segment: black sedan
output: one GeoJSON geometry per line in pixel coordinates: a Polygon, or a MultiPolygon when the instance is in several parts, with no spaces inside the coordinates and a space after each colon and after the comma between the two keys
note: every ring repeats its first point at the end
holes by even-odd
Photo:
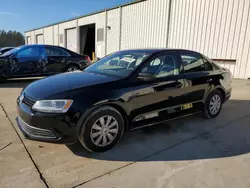
{"type": "Polygon", "coordinates": [[[87,150],[101,152],[110,149],[121,139],[124,132],[130,130],[153,125],[178,118],[202,112],[206,118],[215,118],[220,113],[223,103],[229,99],[231,95],[231,73],[227,70],[218,66],[209,59],[201,54],[193,51],[172,49],[144,49],[140,50],[127,50],[114,53],[98,61],[81,72],[67,73],[61,74],[43,79],[32,83],[23,90],[17,100],[18,108],[17,124],[26,137],[31,139],[50,142],[67,143],[73,143],[79,141],[87,150]]]}
{"type": "Polygon", "coordinates": [[[90,58],[85,55],[80,55],[69,50],[58,46],[44,45],[25,45],[13,49],[5,53],[0,56],[0,78],[4,79],[5,78],[21,77],[42,76],[50,75],[59,73],[64,72],[71,71],[82,70],[91,64],[90,58]]]}
{"type": "Polygon", "coordinates": [[[1,55],[15,48],[16,47],[3,47],[5,48],[0,48],[0,55],[1,55]]]}

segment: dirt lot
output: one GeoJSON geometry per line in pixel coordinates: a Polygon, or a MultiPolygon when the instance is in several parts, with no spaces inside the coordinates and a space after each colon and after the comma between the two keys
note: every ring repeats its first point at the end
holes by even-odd
{"type": "Polygon", "coordinates": [[[233,95],[230,101],[225,104],[219,117],[211,120],[204,120],[201,115],[197,115],[154,127],[127,133],[119,144],[113,149],[105,153],[97,154],[91,154],[87,152],[78,144],[69,146],[44,143],[26,140],[18,129],[15,121],[16,115],[16,99],[23,87],[33,81],[33,79],[13,80],[0,84],[0,187],[70,187],[104,188],[137,187],[143,188],[182,187],[227,187],[250,187],[250,81],[244,80],[233,80],[233,95]]]}

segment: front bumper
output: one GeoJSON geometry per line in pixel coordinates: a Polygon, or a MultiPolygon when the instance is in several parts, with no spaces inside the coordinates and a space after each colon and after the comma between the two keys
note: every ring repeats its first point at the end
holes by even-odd
{"type": "Polygon", "coordinates": [[[66,119],[64,114],[51,114],[32,112],[31,108],[22,102],[20,105],[19,103],[17,107],[18,115],[19,115],[16,119],[19,128],[26,138],[28,139],[47,142],[58,143],[69,144],[74,143],[78,141],[78,138],[76,132],[76,127],[69,125],[71,124],[64,119],[66,119]]]}

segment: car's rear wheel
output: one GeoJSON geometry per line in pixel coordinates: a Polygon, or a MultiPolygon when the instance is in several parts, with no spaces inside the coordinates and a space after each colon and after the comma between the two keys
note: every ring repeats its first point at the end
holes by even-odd
{"type": "Polygon", "coordinates": [[[4,77],[0,77],[0,82],[3,82],[7,80],[8,79],[4,77]]]}
{"type": "Polygon", "coordinates": [[[205,104],[204,115],[205,117],[211,119],[209,118],[214,118],[218,116],[221,110],[223,102],[223,98],[221,92],[218,90],[213,91],[209,96],[208,96],[205,104]]]}
{"type": "Polygon", "coordinates": [[[66,72],[70,72],[79,71],[80,70],[79,67],[78,67],[75,65],[69,65],[66,70],[66,72]]]}
{"type": "Polygon", "coordinates": [[[122,116],[117,110],[113,108],[108,106],[104,106],[104,107],[99,108],[90,114],[90,115],[82,126],[79,138],[80,143],[88,150],[92,152],[103,152],[110,149],[118,143],[122,136],[124,131],[124,121],[122,116]]]}

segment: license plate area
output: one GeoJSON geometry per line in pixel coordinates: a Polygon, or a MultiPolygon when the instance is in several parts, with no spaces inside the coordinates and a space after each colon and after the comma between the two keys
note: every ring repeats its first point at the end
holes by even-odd
{"type": "Polygon", "coordinates": [[[185,110],[193,108],[193,104],[191,103],[187,104],[185,104],[181,106],[181,110],[185,110]]]}

